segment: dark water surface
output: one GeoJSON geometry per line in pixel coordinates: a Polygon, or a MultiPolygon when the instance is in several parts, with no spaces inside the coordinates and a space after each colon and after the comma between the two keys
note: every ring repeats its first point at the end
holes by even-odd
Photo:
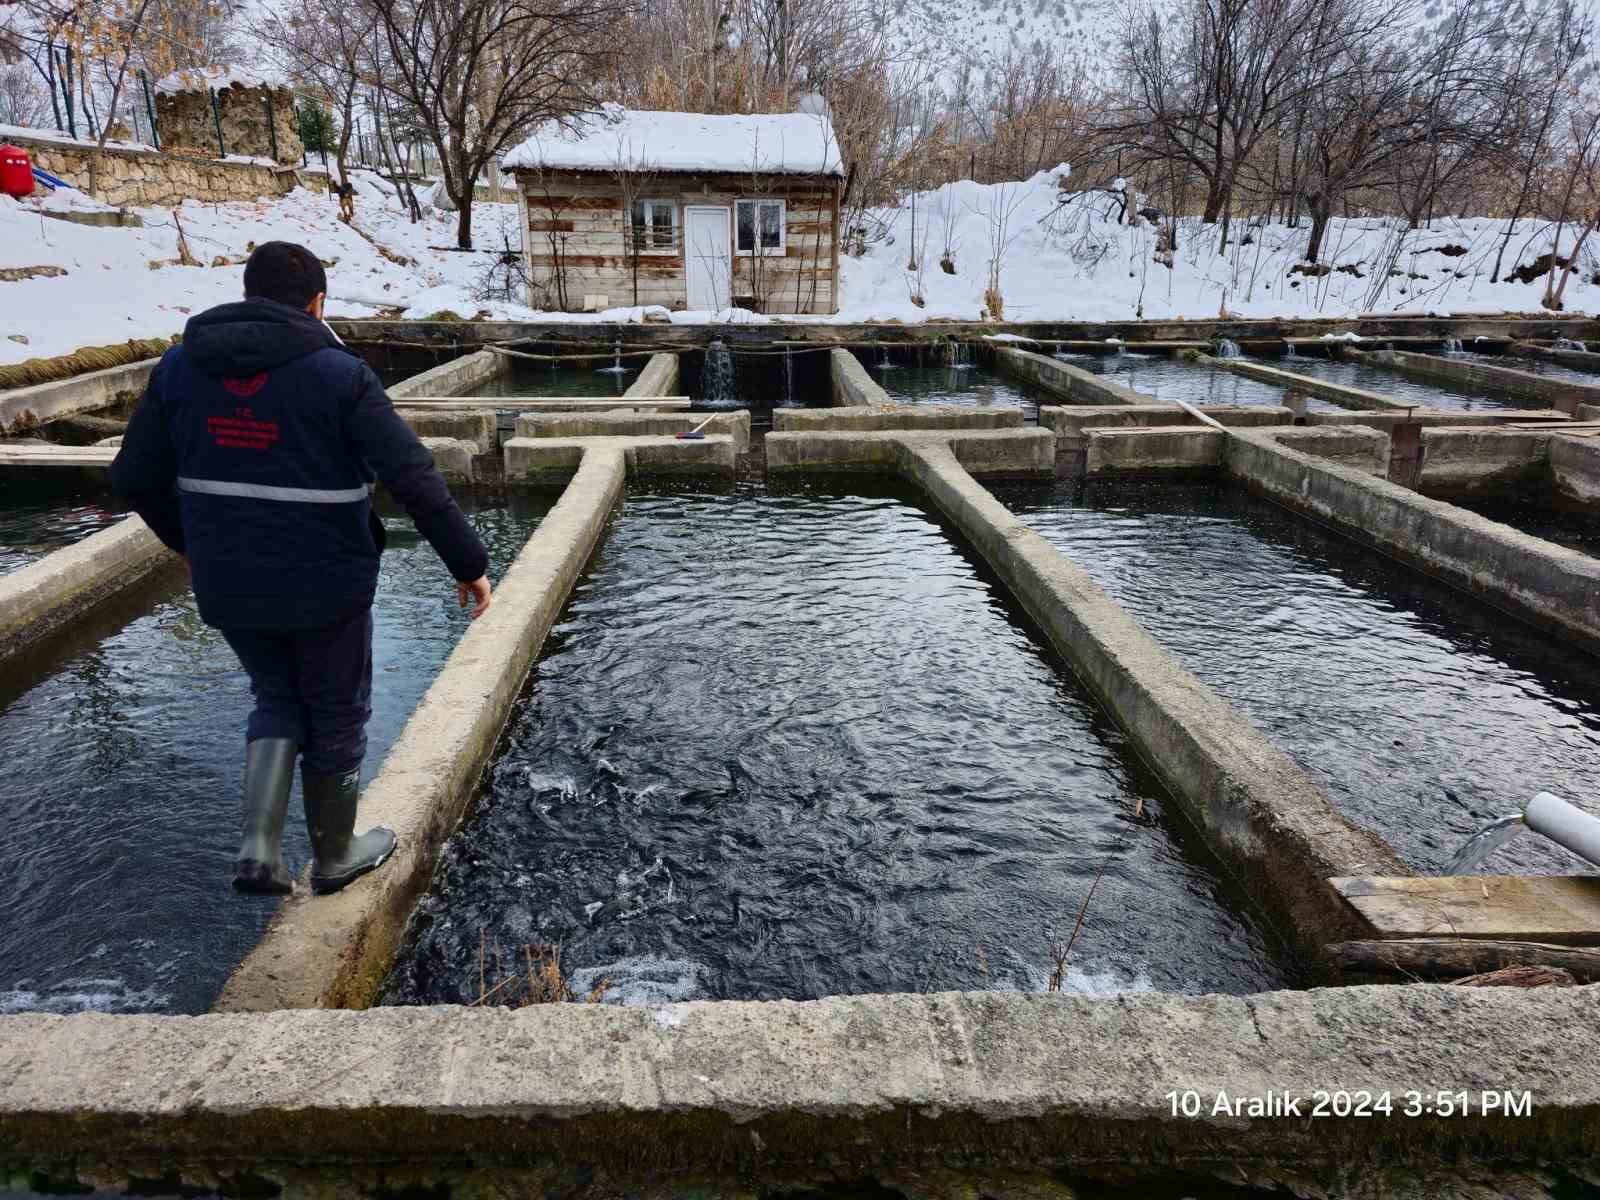
{"type": "MultiPolygon", "coordinates": [[[[1182,400],[1192,404],[1249,406],[1281,406],[1285,404],[1285,389],[1223,369],[1187,362],[1166,354],[1127,353],[1112,355],[1062,352],[1056,356],[1062,360],[1105,377],[1111,382],[1145,393],[1160,401],[1182,400]]],[[[1338,405],[1316,397],[1307,397],[1307,408],[1314,411],[1341,411],[1338,405]]]]}
{"type": "Polygon", "coordinates": [[[1600,558],[1600,516],[1593,512],[1560,505],[1543,495],[1517,496],[1468,494],[1464,496],[1450,495],[1449,502],[1535,537],[1600,558]]]}
{"type": "MultiPolygon", "coordinates": [[[[1600,661],[1290,513],[1224,484],[1145,482],[1102,484],[1077,493],[1067,487],[1005,489],[1002,498],[1018,515],[1079,564],[1187,667],[1231,702],[1324,785],[1346,816],[1385,837],[1406,862],[1423,871],[1439,870],[1469,836],[1495,817],[1518,811],[1537,790],[1548,789],[1591,808],[1600,790],[1600,661]]],[[[1584,870],[1577,860],[1545,840],[1527,836],[1493,856],[1486,871],[1548,873],[1584,870]]]]}
{"type": "MultiPolygon", "coordinates": [[[[200,623],[187,588],[169,582],[125,620],[62,644],[55,662],[0,681],[0,809],[7,817],[4,884],[0,889],[0,1010],[203,1012],[264,928],[275,901],[235,896],[229,884],[237,845],[245,721],[250,705],[247,680],[220,634],[200,623]]],[[[390,516],[391,548],[385,555],[375,614],[373,715],[363,779],[368,781],[466,626],[448,572],[403,516],[390,516]]],[[[547,510],[523,500],[515,508],[469,508],[469,516],[491,550],[491,575],[497,580],[547,510]]],[[[309,855],[297,787],[286,829],[286,851],[296,866],[309,855]]]]}
{"type": "Polygon", "coordinates": [[[474,387],[473,395],[534,398],[545,397],[610,397],[622,395],[635,381],[648,356],[625,356],[621,359],[622,373],[597,368],[614,366],[613,359],[597,360],[590,366],[547,366],[527,361],[518,362],[512,369],[474,387]]]}
{"type": "Polygon", "coordinates": [[[1326,358],[1308,353],[1274,360],[1269,364],[1279,369],[1373,392],[1400,403],[1418,407],[1472,411],[1498,411],[1547,407],[1537,403],[1454,386],[1441,381],[1425,380],[1396,370],[1360,363],[1326,358]]]}
{"type": "Polygon", "coordinates": [[[103,488],[84,485],[45,484],[38,486],[0,486],[0,575],[35,561],[54,550],[68,546],[123,519],[128,510],[103,488]]]}
{"type": "Polygon", "coordinates": [[[1013,615],[998,586],[979,572],[930,517],[900,498],[811,492],[778,496],[746,484],[731,495],[634,493],[550,636],[472,815],[448,845],[386,986],[388,1003],[466,1002],[479,996],[479,944],[516,970],[524,945],[560,942],[581,991],[609,977],[608,1000],[811,997],[847,993],[1045,985],[1052,931],[1066,938],[1099,870],[1105,871],[1068,964],[1068,989],[1250,992],[1285,982],[1251,923],[1233,914],[1238,899],[1176,845],[1164,802],[1111,723],[1013,615]]]}
{"type": "Polygon", "coordinates": [[[1470,351],[1460,356],[1470,363],[1505,368],[1600,390],[1600,373],[1587,372],[1539,357],[1508,354],[1483,354],[1470,351]]]}
{"type": "Polygon", "coordinates": [[[901,364],[864,350],[859,356],[873,379],[883,387],[893,401],[901,403],[918,403],[978,407],[1021,407],[1027,421],[1036,421],[1039,404],[1052,402],[1048,395],[996,369],[979,365],[960,367],[901,364]]]}

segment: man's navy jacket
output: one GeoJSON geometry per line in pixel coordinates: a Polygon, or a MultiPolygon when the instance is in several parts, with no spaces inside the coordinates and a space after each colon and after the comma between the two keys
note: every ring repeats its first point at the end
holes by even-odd
{"type": "Polygon", "coordinates": [[[168,351],[154,370],[111,469],[111,482],[164,543],[187,558],[202,620],[223,629],[294,630],[317,628],[349,618],[373,603],[384,529],[370,507],[369,485],[376,475],[399,501],[458,581],[471,582],[487,572],[487,553],[451,496],[428,451],[396,413],[374,372],[313,316],[272,300],[251,299],[210,309],[188,321],[182,343],[168,351]]]}

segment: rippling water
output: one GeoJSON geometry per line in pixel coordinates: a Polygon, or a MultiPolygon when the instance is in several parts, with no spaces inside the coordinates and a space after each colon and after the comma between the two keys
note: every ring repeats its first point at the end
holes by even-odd
{"type": "Polygon", "coordinates": [[[33,487],[6,486],[0,489],[0,575],[22,567],[57,549],[70,545],[121,520],[126,514],[127,509],[102,488],[56,484],[33,487]]]}
{"type": "MultiPolygon", "coordinates": [[[[894,402],[919,403],[980,407],[1021,407],[1030,421],[1036,419],[1041,393],[995,369],[979,366],[961,368],[915,365],[892,365],[885,370],[871,352],[863,352],[860,356],[871,377],[883,387],[894,402]]],[[[1043,403],[1052,402],[1046,394],[1043,403]]]]}
{"type": "Polygon", "coordinates": [[[1590,511],[1559,506],[1543,495],[1467,495],[1450,495],[1451,503],[1535,537],[1600,558],[1600,516],[1590,511]]]}
{"type": "MultiPolygon", "coordinates": [[[[264,928],[275,901],[235,896],[229,883],[237,842],[248,681],[219,634],[200,623],[189,593],[168,583],[127,621],[85,633],[63,646],[55,662],[0,684],[0,809],[7,817],[4,884],[0,892],[0,1010],[203,1011],[264,928]]],[[[386,553],[375,613],[374,706],[364,778],[368,780],[465,627],[449,574],[404,518],[390,516],[392,549],[386,553]]],[[[544,513],[524,502],[513,508],[482,508],[468,514],[491,549],[492,574],[497,579],[544,513]]],[[[309,855],[296,787],[286,831],[286,850],[296,865],[309,855]]]]}
{"type": "Polygon", "coordinates": [[[1045,985],[1050,932],[1066,937],[1098,871],[1106,869],[1069,963],[1068,988],[1252,991],[1284,982],[1251,924],[1235,916],[1216,879],[1176,846],[1164,804],[1108,719],[1015,619],[999,591],[922,511],[893,496],[770,493],[746,485],[730,496],[634,494],[553,630],[471,816],[448,845],[386,987],[388,1002],[433,1003],[476,999],[480,940],[512,964],[525,944],[559,942],[582,990],[610,978],[609,1000],[808,997],[843,993],[1045,985]]]}
{"type": "MultiPolygon", "coordinates": [[[[1251,406],[1279,406],[1285,404],[1285,392],[1282,388],[1226,370],[1187,362],[1165,354],[1126,353],[1118,355],[1076,354],[1062,353],[1060,359],[1105,377],[1110,381],[1141,392],[1163,401],[1179,399],[1192,404],[1251,406]]],[[[1307,408],[1314,411],[1341,411],[1338,406],[1317,397],[1307,397],[1307,408]]]]}
{"type": "Polygon", "coordinates": [[[1395,370],[1348,361],[1323,358],[1308,353],[1293,359],[1285,358],[1273,361],[1270,366],[1373,392],[1404,404],[1430,408],[1493,411],[1547,407],[1543,404],[1474,391],[1437,381],[1424,380],[1395,370]]]}
{"type": "Polygon", "coordinates": [[[1600,389],[1600,373],[1590,372],[1566,366],[1554,361],[1532,356],[1506,354],[1502,355],[1468,352],[1463,355],[1455,356],[1472,363],[1505,368],[1594,388],[1600,389]]]}
{"type": "Polygon", "coordinates": [[[612,366],[612,359],[595,360],[592,366],[552,368],[528,361],[520,362],[511,370],[472,388],[474,395],[513,397],[609,397],[622,395],[637,378],[647,358],[639,356],[623,356],[624,372],[620,374],[595,368],[612,366]]]}
{"type": "MultiPolygon", "coordinates": [[[[1084,568],[1187,667],[1234,704],[1328,788],[1336,805],[1355,822],[1382,834],[1407,862],[1424,872],[1440,869],[1467,838],[1491,820],[1520,808],[1537,790],[1549,790],[1594,810],[1600,797],[1600,662],[1318,526],[1226,485],[1143,481],[1097,485],[1076,496],[1069,488],[1006,488],[1002,497],[1015,512],[1084,568]]],[[[1536,873],[1584,871],[1579,861],[1542,838],[1526,838],[1495,855],[1487,869],[1536,873]]]]}

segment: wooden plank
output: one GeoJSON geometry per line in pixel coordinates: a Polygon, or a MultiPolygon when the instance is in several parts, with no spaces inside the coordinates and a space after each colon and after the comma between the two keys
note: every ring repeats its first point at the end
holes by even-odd
{"type": "MultiPolygon", "coordinates": [[[[632,265],[626,255],[566,253],[559,256],[534,254],[534,263],[553,267],[558,261],[568,268],[599,268],[631,271],[632,265]]],[[[649,266],[658,270],[674,268],[681,271],[683,267],[682,256],[654,255],[648,258],[649,266]]],[[[646,260],[641,258],[641,268],[646,260]]]]}
{"type": "Polygon", "coordinates": [[[599,195],[591,196],[543,194],[534,190],[527,193],[527,203],[531,209],[558,211],[567,209],[580,210],[620,210],[622,205],[621,197],[599,195]]]}
{"type": "Polygon", "coordinates": [[[529,223],[529,231],[537,233],[562,232],[575,232],[575,222],[569,219],[531,219],[529,223]]]}
{"type": "Polygon", "coordinates": [[[1400,976],[1413,979],[1455,979],[1521,965],[1549,966],[1569,971],[1579,983],[1600,982],[1600,947],[1569,947],[1534,942],[1486,939],[1426,938],[1340,942],[1328,948],[1331,961],[1338,970],[1347,973],[1400,976]]]}
{"type": "Polygon", "coordinates": [[[90,467],[109,466],[117,454],[117,447],[15,446],[0,446],[0,466],[27,467],[90,467]]]}
{"type": "Polygon", "coordinates": [[[1600,876],[1474,876],[1466,877],[1339,877],[1328,882],[1371,926],[1378,938],[1393,939],[1450,936],[1461,938],[1517,940],[1568,944],[1600,944],[1600,876]]]}

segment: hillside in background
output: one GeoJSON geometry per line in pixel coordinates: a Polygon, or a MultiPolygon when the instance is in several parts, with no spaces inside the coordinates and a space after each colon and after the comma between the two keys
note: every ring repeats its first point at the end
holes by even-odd
{"type": "MultiPolygon", "coordinates": [[[[998,289],[1005,319],[1014,321],[1259,316],[1353,316],[1367,312],[1539,312],[1545,276],[1489,281],[1505,221],[1451,218],[1411,232],[1382,217],[1336,221],[1329,235],[1326,271],[1308,275],[1300,264],[1307,230],[1234,221],[1229,247],[1219,253],[1220,228],[1183,221],[1176,254],[1161,254],[1156,226],[1118,224],[1111,196],[1091,192],[1062,207],[1058,169],[1015,184],[957,182],[907,198],[906,204],[872,213],[885,235],[859,256],[842,258],[842,321],[976,320],[986,318],[990,264],[999,246],[998,289]]],[[[414,225],[382,180],[361,172],[356,226],[343,225],[330,198],[303,189],[275,202],[183,205],[179,210],[142,209],[144,228],[90,228],[45,217],[35,202],[0,201],[0,305],[0,363],[68,353],[83,346],[178,333],[190,314],[241,295],[243,257],[256,242],[279,238],[306,243],[329,265],[331,315],[480,316],[586,321],[643,319],[643,310],[624,308],[598,314],[544,314],[504,300],[483,300],[482,281],[504,244],[518,245],[514,203],[477,206],[478,251],[450,250],[454,215],[432,212],[414,225]],[[181,263],[178,224],[195,266],[181,263]]],[[[1600,313],[1599,259],[1586,249],[1566,291],[1566,311],[1600,313]]],[[[1504,274],[1549,252],[1552,231],[1546,223],[1522,222],[1505,253],[1504,274]]],[[[672,321],[702,321],[711,313],[672,313],[672,321]]],[[[718,319],[769,320],[737,309],[718,319]]]]}

